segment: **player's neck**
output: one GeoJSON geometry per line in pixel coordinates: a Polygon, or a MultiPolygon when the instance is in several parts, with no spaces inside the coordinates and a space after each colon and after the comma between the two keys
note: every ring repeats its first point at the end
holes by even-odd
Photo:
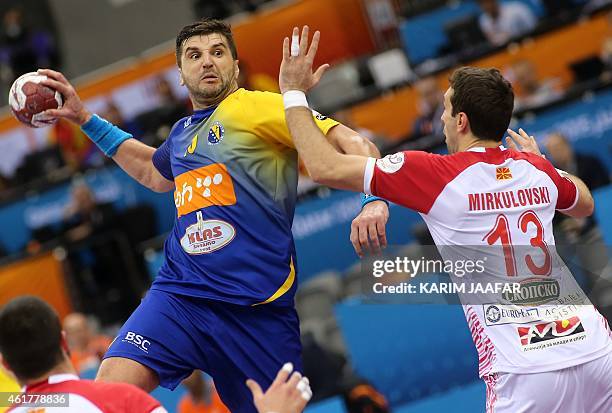
{"type": "Polygon", "coordinates": [[[491,140],[484,140],[478,139],[474,137],[463,144],[459,148],[458,152],[465,151],[470,149],[479,147],[486,148],[496,148],[500,146],[502,142],[498,142],[491,140]]]}
{"type": "Polygon", "coordinates": [[[239,88],[235,82],[231,87],[224,93],[212,99],[204,101],[199,102],[192,98],[192,104],[194,110],[203,110],[215,106],[219,104],[226,98],[233,93],[239,88]]]}
{"type": "Polygon", "coordinates": [[[27,386],[42,382],[46,380],[51,376],[61,374],[72,374],[77,375],[77,373],[69,359],[66,358],[49,371],[40,376],[36,378],[22,381],[20,381],[20,386],[27,386]]]}

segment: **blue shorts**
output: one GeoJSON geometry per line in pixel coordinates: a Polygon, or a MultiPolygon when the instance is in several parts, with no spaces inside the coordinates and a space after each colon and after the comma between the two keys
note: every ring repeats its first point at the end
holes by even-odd
{"type": "Polygon", "coordinates": [[[139,306],[125,323],[105,356],[129,358],[138,362],[157,372],[161,386],[172,390],[195,369],[200,369],[212,376],[221,399],[233,413],[249,413],[256,412],[249,389],[245,385],[247,378],[253,378],[265,389],[270,385],[282,365],[290,361],[302,372],[300,335],[298,317],[294,308],[263,305],[251,307],[174,294],[158,290],[150,290],[139,306]]]}

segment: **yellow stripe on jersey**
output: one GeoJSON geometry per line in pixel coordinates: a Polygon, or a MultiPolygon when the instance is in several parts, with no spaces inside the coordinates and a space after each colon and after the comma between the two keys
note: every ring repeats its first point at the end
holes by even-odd
{"type": "Polygon", "coordinates": [[[274,301],[280,297],[288,291],[292,286],[295,280],[295,270],[292,257],[290,263],[290,271],[288,276],[285,281],[277,291],[265,301],[258,303],[252,305],[254,306],[263,304],[267,304],[274,301]]]}

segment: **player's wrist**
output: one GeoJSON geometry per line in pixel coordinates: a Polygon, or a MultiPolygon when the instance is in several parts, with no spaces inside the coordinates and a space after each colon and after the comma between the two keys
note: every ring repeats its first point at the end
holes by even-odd
{"type": "Polygon", "coordinates": [[[80,111],[77,117],[77,123],[79,126],[83,126],[85,124],[90,121],[93,115],[92,113],[85,109],[81,110],[83,111],[80,111]]]}
{"type": "Polygon", "coordinates": [[[305,93],[302,90],[288,90],[282,93],[283,98],[283,102],[285,110],[295,107],[304,107],[308,108],[309,106],[305,93]]]}
{"type": "Polygon", "coordinates": [[[365,207],[365,205],[369,204],[369,203],[377,201],[381,201],[387,204],[387,206],[389,205],[388,201],[382,198],[372,195],[368,195],[364,193],[361,193],[361,208],[365,207]]]}
{"type": "Polygon", "coordinates": [[[106,156],[110,157],[114,156],[121,144],[134,136],[124,131],[96,114],[93,114],[86,123],[82,124],[81,129],[98,147],[106,156]]]}

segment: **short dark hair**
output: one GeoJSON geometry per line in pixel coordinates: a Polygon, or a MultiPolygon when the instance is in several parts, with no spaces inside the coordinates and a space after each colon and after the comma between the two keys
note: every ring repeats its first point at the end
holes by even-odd
{"type": "Polygon", "coordinates": [[[61,347],[61,326],[59,318],[55,311],[45,302],[39,298],[32,296],[21,296],[10,301],[0,312],[0,352],[7,363],[18,379],[27,380],[39,377],[52,369],[63,360],[64,354],[61,347]]]}
{"type": "Polygon", "coordinates": [[[450,100],[452,105],[452,117],[463,111],[468,117],[473,134],[478,138],[484,140],[500,141],[506,132],[510,122],[514,106],[514,94],[511,83],[503,77],[499,70],[493,68],[485,69],[470,67],[463,67],[454,71],[450,78],[450,86],[453,90],[453,94],[450,100]]]}
{"type": "Polygon", "coordinates": [[[223,35],[227,40],[233,58],[235,61],[238,57],[236,46],[232,35],[231,26],[227,23],[221,20],[209,18],[205,18],[201,20],[188,25],[182,28],[176,38],[176,53],[177,65],[181,67],[181,61],[182,47],[186,40],[192,37],[217,33],[223,35]]]}

